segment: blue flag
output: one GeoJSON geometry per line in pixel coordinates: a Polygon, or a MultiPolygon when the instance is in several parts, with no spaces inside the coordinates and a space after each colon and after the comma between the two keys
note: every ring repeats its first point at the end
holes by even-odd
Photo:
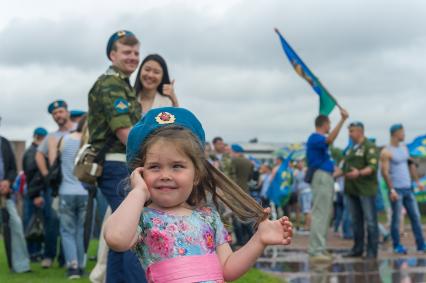
{"type": "Polygon", "coordinates": [[[278,206],[282,206],[286,204],[289,199],[291,192],[292,177],[292,173],[289,167],[289,164],[291,160],[291,153],[282,163],[278,169],[275,175],[273,180],[272,180],[269,188],[267,194],[268,199],[278,206]]]}
{"type": "Polygon", "coordinates": [[[410,154],[410,156],[415,157],[422,158],[426,157],[426,135],[424,135],[416,138],[409,144],[407,144],[410,154]]]}
{"type": "Polygon", "coordinates": [[[318,94],[320,101],[320,106],[319,113],[328,116],[332,111],[337,103],[336,101],[321,83],[309,69],[288,43],[277,29],[275,30],[279,37],[284,51],[297,74],[306,80],[310,84],[314,91],[318,94]]]}

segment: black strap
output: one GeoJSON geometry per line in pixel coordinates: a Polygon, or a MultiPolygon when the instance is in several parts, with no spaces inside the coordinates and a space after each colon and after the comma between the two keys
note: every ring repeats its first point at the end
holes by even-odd
{"type": "MultiPolygon", "coordinates": [[[[60,152],[61,143],[63,142],[64,135],[62,136],[61,136],[58,142],[57,147],[57,155],[55,160],[53,163],[57,162],[55,161],[57,160],[59,160],[60,163],[61,154],[61,150],[60,152]]],[[[52,165],[53,167],[53,164],[52,165]]]]}
{"type": "Polygon", "coordinates": [[[104,162],[105,156],[108,150],[112,145],[115,139],[115,135],[110,135],[106,142],[102,147],[98,153],[94,160],[94,163],[102,164],[104,162]]]}

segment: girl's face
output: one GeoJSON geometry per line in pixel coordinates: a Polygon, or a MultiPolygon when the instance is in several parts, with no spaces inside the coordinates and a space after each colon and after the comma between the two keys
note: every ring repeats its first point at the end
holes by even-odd
{"type": "Polygon", "coordinates": [[[170,142],[160,140],[152,145],[147,151],[146,160],[144,165],[143,176],[150,192],[153,204],[161,208],[170,208],[183,206],[190,195],[194,186],[195,170],[193,163],[186,155],[177,150],[176,146],[170,142]]]}
{"type": "Polygon", "coordinates": [[[142,84],[144,89],[149,90],[156,90],[160,84],[162,80],[163,76],[163,71],[159,63],[155,61],[151,60],[146,62],[145,63],[142,67],[141,73],[140,74],[140,78],[139,78],[142,84]]]}

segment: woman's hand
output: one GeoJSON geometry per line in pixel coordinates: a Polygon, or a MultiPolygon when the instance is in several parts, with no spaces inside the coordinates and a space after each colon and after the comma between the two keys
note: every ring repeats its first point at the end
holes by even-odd
{"type": "Polygon", "coordinates": [[[163,87],[163,95],[164,95],[168,96],[171,100],[173,104],[174,107],[178,107],[178,103],[177,98],[175,94],[174,87],[175,80],[172,80],[170,84],[164,84],[163,87]]]}
{"type": "Polygon", "coordinates": [[[145,202],[147,202],[150,198],[150,193],[148,188],[142,176],[144,168],[142,167],[138,167],[131,173],[130,178],[132,192],[135,191],[139,192],[143,194],[145,198],[145,202]]]}
{"type": "MultiPolygon", "coordinates": [[[[259,237],[259,239],[264,246],[271,245],[290,245],[293,232],[292,234],[292,224],[286,215],[285,216],[277,220],[272,221],[268,219],[262,221],[259,225],[257,233],[259,237]]],[[[270,213],[270,207],[264,210],[266,213],[270,213]]]]}

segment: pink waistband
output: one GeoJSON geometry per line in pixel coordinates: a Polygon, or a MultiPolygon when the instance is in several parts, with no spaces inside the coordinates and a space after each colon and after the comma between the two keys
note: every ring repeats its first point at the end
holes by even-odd
{"type": "Polygon", "coordinates": [[[215,254],[207,254],[209,255],[191,256],[182,256],[166,260],[150,265],[147,269],[147,278],[149,283],[184,283],[208,281],[224,282],[222,268],[217,255],[215,254]]]}

